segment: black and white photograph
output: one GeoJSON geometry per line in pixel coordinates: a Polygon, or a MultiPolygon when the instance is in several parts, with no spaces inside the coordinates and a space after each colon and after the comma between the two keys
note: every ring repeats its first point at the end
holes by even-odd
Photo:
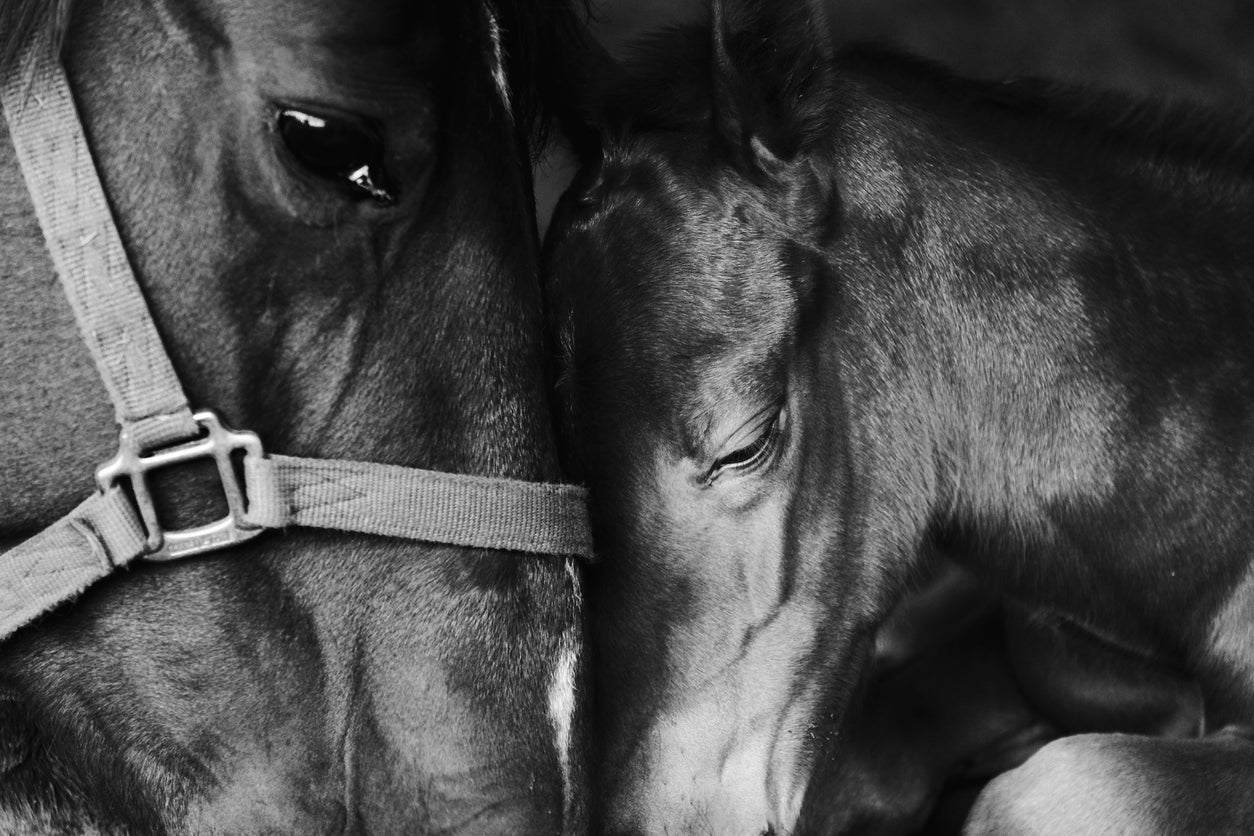
{"type": "Polygon", "coordinates": [[[1254,834],[1254,3],[1243,0],[0,0],[0,714],[0,836],[1192,836],[1254,834]]]}

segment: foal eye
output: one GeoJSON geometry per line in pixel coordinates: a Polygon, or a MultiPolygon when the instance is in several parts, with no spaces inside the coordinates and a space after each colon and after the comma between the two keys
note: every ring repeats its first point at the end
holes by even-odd
{"type": "Polygon", "coordinates": [[[776,412],[770,420],[764,424],[760,432],[751,443],[733,451],[715,461],[707,481],[713,481],[719,474],[729,471],[749,471],[761,464],[769,455],[778,436],[780,420],[780,413],[776,412]]]}
{"type": "Polygon", "coordinates": [[[315,175],[343,186],[357,197],[370,198],[382,204],[392,204],[396,200],[388,184],[383,164],[383,138],[377,127],[366,121],[343,116],[321,115],[286,107],[278,113],[278,132],[296,161],[315,175]]]}

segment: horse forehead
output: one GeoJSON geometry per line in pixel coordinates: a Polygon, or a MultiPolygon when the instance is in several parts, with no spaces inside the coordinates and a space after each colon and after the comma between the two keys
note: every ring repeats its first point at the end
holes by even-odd
{"type": "Polygon", "coordinates": [[[638,185],[617,187],[601,199],[597,217],[558,247],[559,287],[576,294],[567,300],[584,339],[575,334],[573,359],[577,365],[586,349],[609,355],[609,362],[637,366],[636,372],[673,381],[718,366],[744,366],[749,358],[763,357],[785,339],[796,307],[796,295],[780,243],[765,236],[739,207],[724,205],[716,194],[676,188],[642,188],[638,185]]]}
{"type": "MultiPolygon", "coordinates": [[[[358,112],[363,104],[401,114],[422,109],[422,102],[435,94],[432,81],[449,75],[448,63],[465,54],[479,54],[485,71],[494,63],[487,45],[491,37],[488,0],[461,5],[452,0],[417,3],[400,0],[360,0],[352,3],[312,0],[196,0],[202,6],[194,14],[183,8],[172,9],[163,19],[179,31],[175,40],[184,40],[190,33],[200,49],[228,46],[241,72],[239,79],[295,101],[321,101],[347,111],[358,112]]],[[[176,6],[180,0],[162,0],[176,6]]]]}
{"type": "Polygon", "coordinates": [[[227,20],[242,30],[281,32],[299,38],[307,38],[316,41],[373,44],[393,42],[407,38],[417,30],[436,28],[448,15],[440,6],[450,6],[451,2],[414,2],[410,0],[356,0],[352,3],[344,3],[337,0],[215,0],[227,20]]]}
{"type": "Polygon", "coordinates": [[[704,160],[688,164],[672,150],[645,145],[608,159],[595,183],[585,192],[586,203],[595,206],[592,222],[586,225],[610,261],[647,266],[647,270],[664,276],[683,275],[686,283],[637,274],[636,278],[653,291],[663,293],[696,283],[708,285],[709,290],[743,286],[746,276],[774,272],[779,260],[779,225],[771,209],[769,197],[747,186],[733,174],[704,160]],[[642,259],[626,257],[642,253],[641,246],[646,246],[642,259]]]}
{"type": "Polygon", "coordinates": [[[749,207],[703,198],[701,208],[690,208],[680,223],[663,229],[651,265],[655,274],[645,280],[641,303],[654,308],[655,326],[671,333],[687,332],[700,343],[725,354],[735,346],[753,346],[777,341],[795,303],[788,263],[783,254],[784,242],[774,239],[756,222],[749,207]]]}
{"type": "Polygon", "coordinates": [[[795,316],[796,296],[783,248],[762,202],[737,185],[736,177],[705,159],[687,161],[674,145],[684,137],[634,137],[610,150],[592,182],[578,195],[574,218],[552,231],[557,294],[569,308],[565,337],[570,365],[579,378],[597,377],[622,384],[657,406],[653,418],[669,415],[685,426],[701,424],[714,405],[754,393],[777,362],[795,316]]]}
{"type": "MultiPolygon", "coordinates": [[[[712,267],[711,279],[721,281],[736,280],[752,272],[760,272],[778,260],[780,247],[790,237],[782,214],[783,200],[768,184],[751,183],[737,171],[710,159],[709,154],[693,157],[691,147],[675,148],[676,138],[668,137],[641,145],[607,166],[600,185],[609,210],[633,212],[638,225],[655,228],[671,254],[694,256],[701,263],[712,267]]],[[[704,147],[700,140],[690,139],[689,143],[704,147]]]]}
{"type": "Polygon", "coordinates": [[[430,79],[448,75],[448,64],[457,54],[479,53],[484,70],[490,72],[507,107],[509,103],[505,50],[495,0],[425,0],[355,0],[349,3],[332,0],[204,0],[220,6],[212,15],[221,21],[222,33],[232,44],[281,75],[321,73],[323,83],[355,77],[366,86],[348,92],[348,101],[357,96],[393,98],[400,92],[394,87],[408,88],[415,77],[430,79]]]}

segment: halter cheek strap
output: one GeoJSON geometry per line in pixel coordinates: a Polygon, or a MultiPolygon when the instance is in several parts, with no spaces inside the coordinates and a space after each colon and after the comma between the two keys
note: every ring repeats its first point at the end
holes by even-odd
{"type": "Polygon", "coordinates": [[[256,434],[227,430],[212,412],[193,413],[165,351],[122,246],[84,136],[63,69],[47,44],[36,41],[25,49],[17,69],[0,83],[0,99],[21,167],[62,286],[113,403],[121,430],[119,454],[96,473],[100,491],[52,526],[0,556],[0,639],[135,559],[171,560],[228,547],[274,528],[296,525],[508,551],[593,557],[584,490],[578,486],[525,482],[359,462],[266,455],[256,434]],[[190,530],[164,531],[148,493],[146,473],[193,459],[216,460],[229,511],[225,518],[190,530]],[[242,455],[244,464],[241,485],[232,461],[242,455]]]}

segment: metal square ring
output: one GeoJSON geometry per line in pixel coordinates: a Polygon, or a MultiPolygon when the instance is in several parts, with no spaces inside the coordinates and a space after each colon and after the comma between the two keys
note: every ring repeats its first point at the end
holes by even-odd
{"type": "Polygon", "coordinates": [[[98,487],[104,493],[124,478],[128,480],[146,532],[145,560],[166,561],[225,548],[252,538],[265,529],[244,524],[246,498],[231,461],[232,453],[242,451],[246,458],[262,458],[264,453],[259,437],[253,432],[231,430],[224,426],[213,411],[196,412],[192,417],[205,432],[205,436],[145,454],[125,428],[121,431],[117,455],[97,469],[96,476],[98,487]],[[160,523],[147,481],[147,474],[161,468],[206,458],[214,459],[228,507],[227,515],[211,523],[182,530],[166,531],[160,523]]]}

